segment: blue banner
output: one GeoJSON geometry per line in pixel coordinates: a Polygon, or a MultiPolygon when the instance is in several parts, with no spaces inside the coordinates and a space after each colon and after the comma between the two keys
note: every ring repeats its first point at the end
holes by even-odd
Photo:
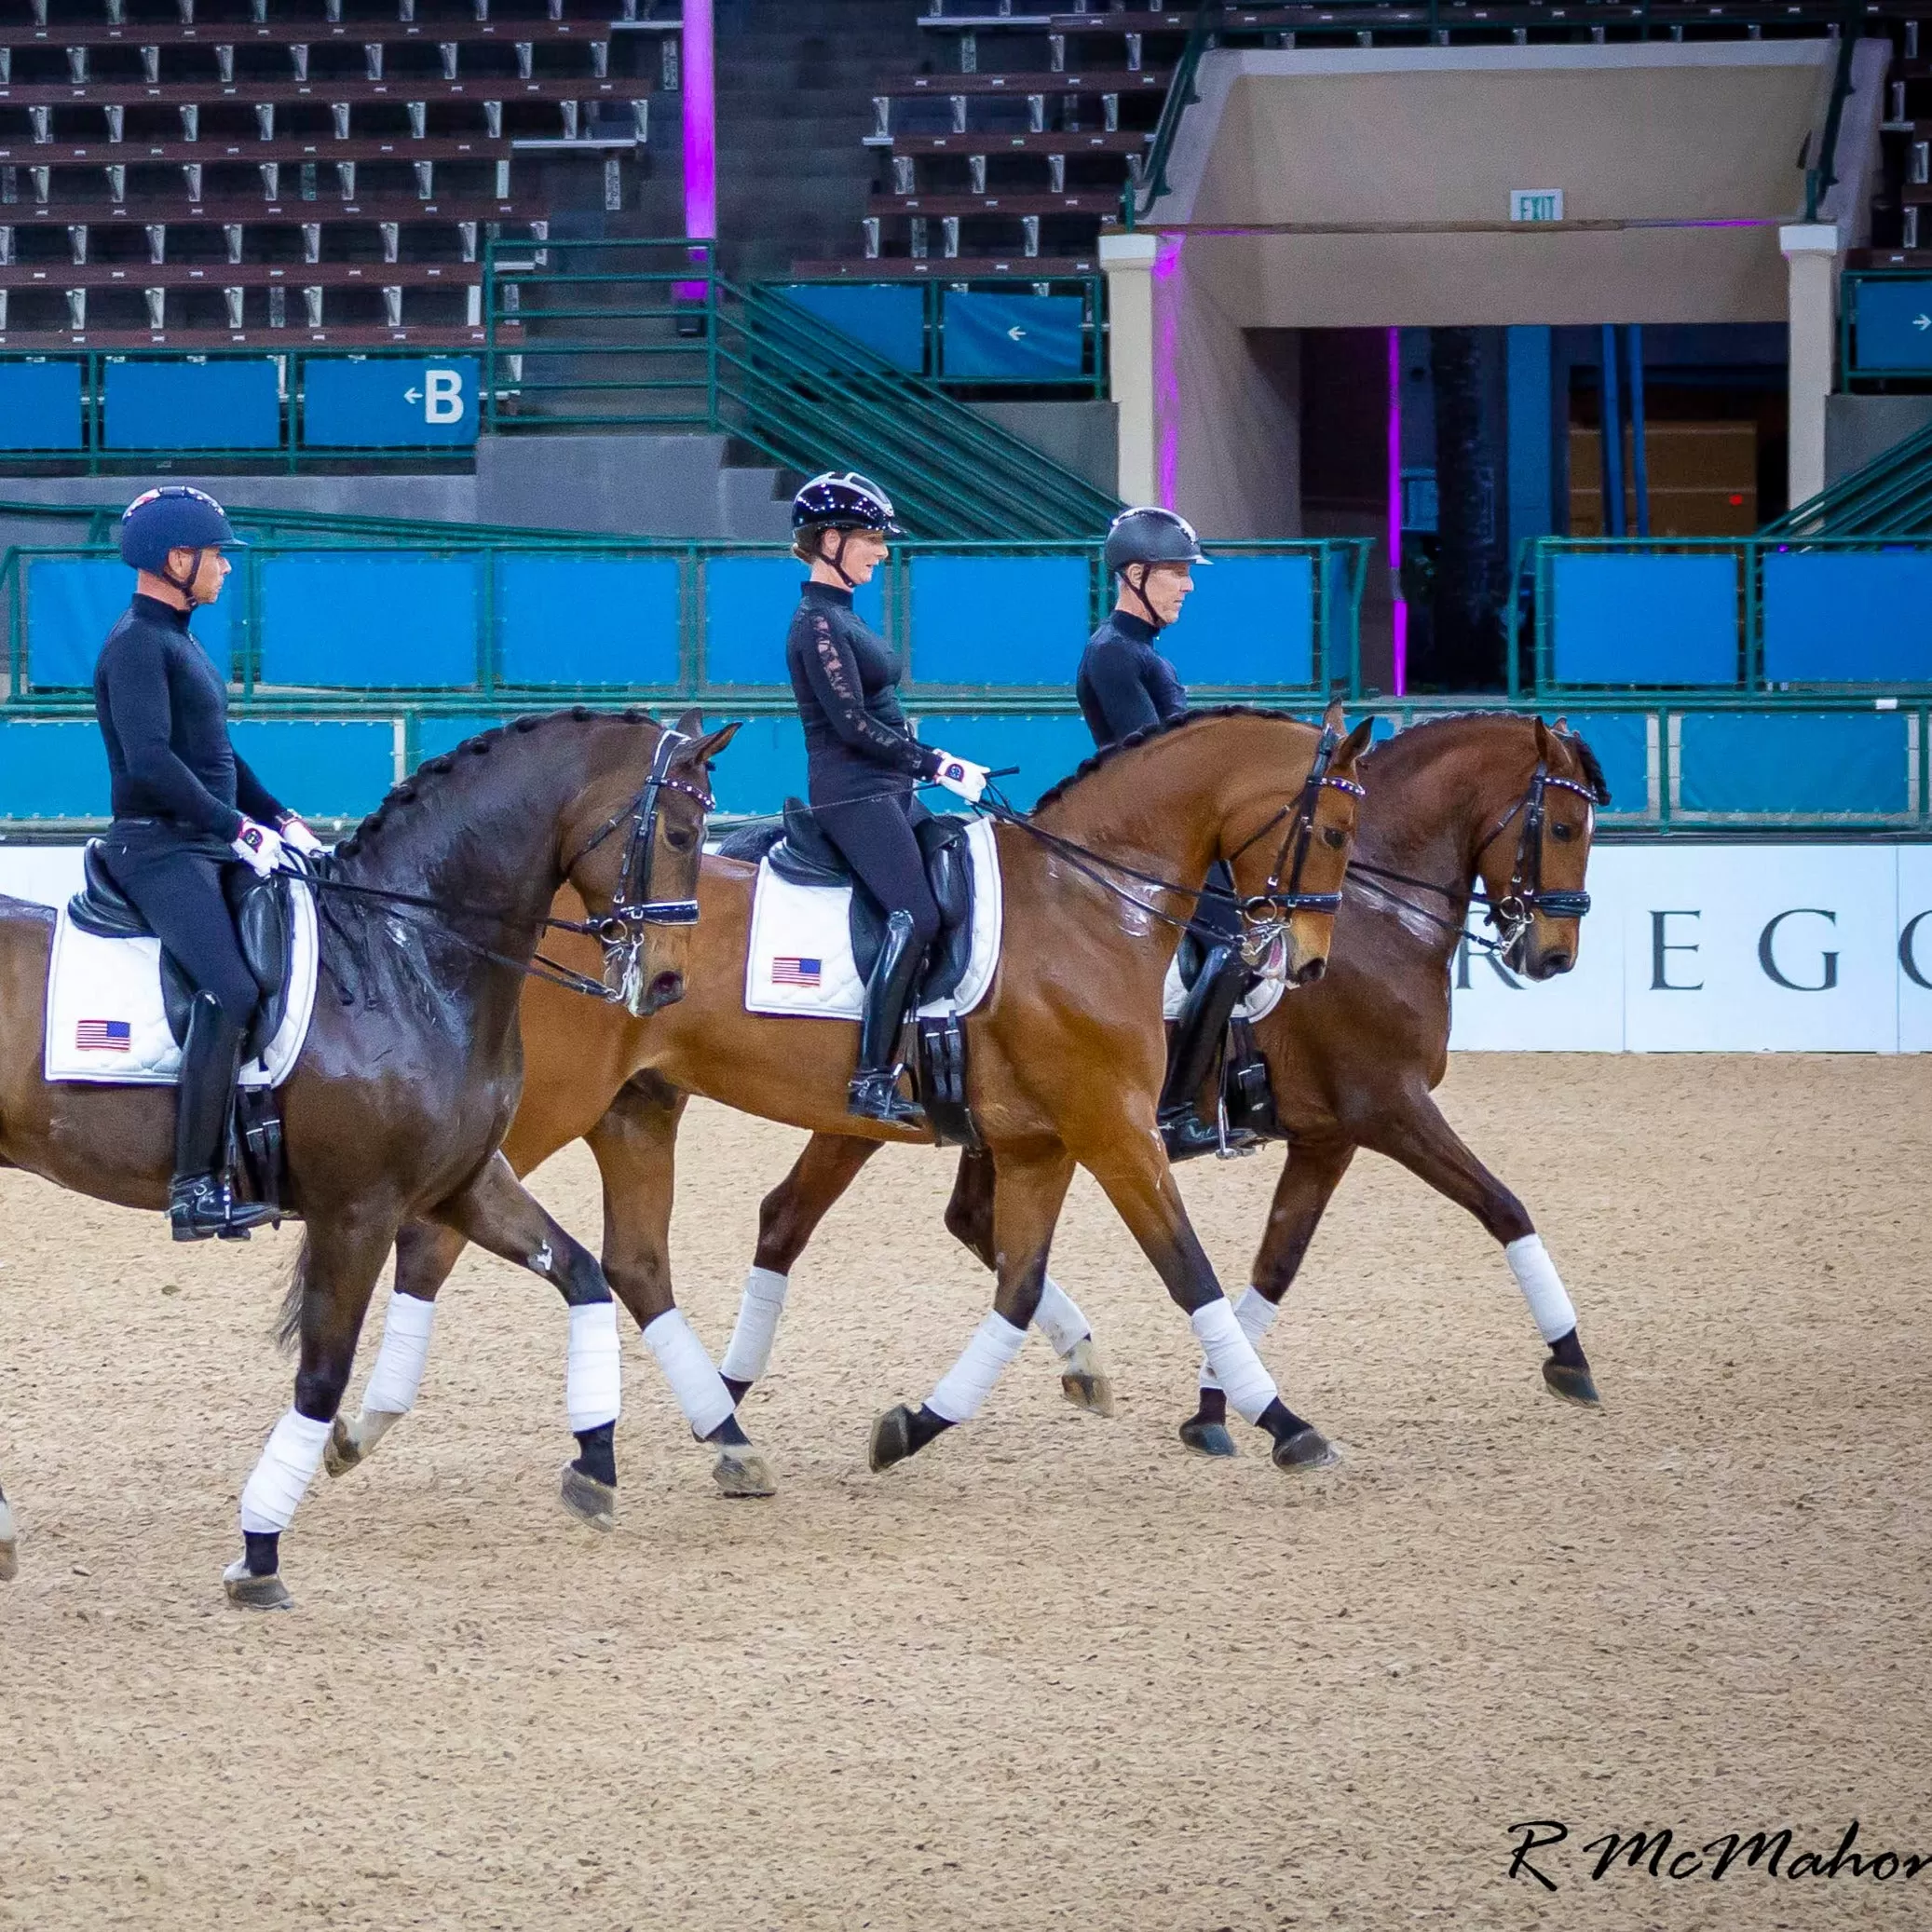
{"type": "Polygon", "coordinates": [[[478,436],[480,364],[469,357],[386,358],[309,360],[304,363],[302,443],[307,447],[469,446],[478,436]]]}
{"type": "Polygon", "coordinates": [[[922,287],[887,284],[791,284],[782,290],[787,299],[899,368],[918,374],[925,370],[924,307],[926,293],[922,287]]]}
{"type": "Polygon", "coordinates": [[[1932,370],[1932,279],[1889,279],[1855,281],[1853,366],[1857,371],[1932,370]]]}
{"type": "Polygon", "coordinates": [[[1081,296],[1014,295],[975,292],[947,293],[943,308],[943,374],[949,379],[1015,381],[1065,379],[1082,375],[1084,302],[1081,296]]]}
{"type": "Polygon", "coordinates": [[[143,360],[107,363],[104,374],[104,446],[111,449],[278,449],[281,442],[279,366],[275,360],[232,359],[201,362],[143,360]]]}
{"type": "Polygon", "coordinates": [[[82,447],[81,364],[73,361],[11,362],[0,366],[0,449],[14,451],[73,450],[82,447]]]}

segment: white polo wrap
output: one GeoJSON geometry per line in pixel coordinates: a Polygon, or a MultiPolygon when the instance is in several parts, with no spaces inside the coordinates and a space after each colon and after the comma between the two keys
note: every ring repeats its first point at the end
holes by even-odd
{"type": "Polygon", "coordinates": [[[1278,1395],[1278,1388],[1267,1371],[1230,1302],[1222,1296],[1194,1311],[1190,1323],[1206,1355],[1208,1366],[1237,1412],[1253,1423],[1278,1395]]]}
{"type": "Polygon", "coordinates": [[[435,1303],[392,1291],[388,1302],[380,1349],[362,1398],[363,1410],[397,1414],[408,1413],[415,1403],[425,1369],[435,1321],[435,1303]]]}
{"type": "MultiPolygon", "coordinates": [[[[1270,1301],[1251,1284],[1234,1302],[1235,1320],[1257,1351],[1260,1341],[1270,1330],[1279,1313],[1279,1304],[1270,1301]]],[[[1204,1390],[1215,1390],[1220,1387],[1210,1364],[1204,1358],[1199,1374],[1199,1385],[1204,1390]]]]}
{"type": "Polygon", "coordinates": [[[1044,1280],[1033,1324],[1048,1340],[1056,1354],[1063,1357],[1081,1341],[1091,1337],[1091,1326],[1079,1307],[1049,1275],[1044,1280]]]}
{"type": "Polygon", "coordinates": [[[754,1265],[747,1277],[734,1330],[719,1368],[723,1377],[748,1384],[757,1381],[767,1372],[770,1353],[788,1292],[788,1275],[754,1265]]]}
{"type": "Polygon", "coordinates": [[[621,1352],[614,1299],[570,1307],[566,1381],[566,1404],[571,1432],[579,1433],[617,1421],[621,1409],[621,1352]]]}
{"type": "Polygon", "coordinates": [[[734,1407],[719,1373],[680,1309],[673,1309],[654,1319],[643,1331],[643,1338],[665,1377],[693,1432],[701,1438],[707,1436],[733,1413],[734,1407]]]}
{"type": "Polygon", "coordinates": [[[1026,1331],[1011,1324],[996,1313],[988,1313],[958,1359],[935,1387],[925,1405],[932,1412],[953,1423],[967,1422],[976,1414],[1004,1368],[1014,1359],[1024,1345],[1026,1331]]]}
{"type": "Polygon", "coordinates": [[[1505,1245],[1504,1256],[1524,1296],[1544,1343],[1554,1343],[1577,1327],[1576,1313],[1540,1235],[1533,1232],[1505,1245]]]}
{"type": "Polygon", "coordinates": [[[260,1459],[243,1489],[240,1501],[240,1526],[245,1534],[279,1534],[287,1529],[321,1461],[332,1424],[301,1416],[292,1408],[277,1422],[260,1459]]]}

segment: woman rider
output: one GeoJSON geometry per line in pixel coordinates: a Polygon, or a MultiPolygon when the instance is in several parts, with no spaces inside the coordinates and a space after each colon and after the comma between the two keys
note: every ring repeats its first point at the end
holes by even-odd
{"type": "Polygon", "coordinates": [[[174,1239],[244,1238],[265,1211],[235,1203],[225,1158],[230,1109],[243,1046],[260,995],[243,957],[222,885],[224,867],[239,859],[264,878],[278,867],[285,843],[305,853],[321,850],[320,841],[268,792],[228,741],[224,682],[188,627],[191,611],[218,599],[231,566],[221,552],[239,543],[218,502],[197,489],[174,486],[146,492],[123,513],[121,558],[138,572],[135,596],[101,649],[94,679],[97,715],[105,742],[114,817],[102,845],[107,870],[196,988],[181,1063],[170,1217],[174,1239]]]}
{"type": "MultiPolygon", "coordinates": [[[[1156,636],[1177,618],[1192,586],[1191,567],[1208,565],[1191,524],[1171,510],[1146,506],[1122,511],[1109,526],[1103,555],[1107,573],[1119,583],[1116,606],[1089,641],[1076,679],[1079,704],[1097,746],[1105,750],[1129,735],[1186,714],[1188,698],[1173,666],[1155,648],[1156,636]]],[[[1163,1138],[1173,1158],[1219,1150],[1218,1128],[1200,1119],[1194,1102],[1250,977],[1238,947],[1239,922],[1231,902],[1217,898],[1201,902],[1192,928],[1208,950],[1177,1021],[1158,1117],[1163,1138]]],[[[1218,866],[1208,881],[1231,892],[1231,881],[1218,866]]],[[[1229,1145],[1251,1144],[1257,1136],[1238,1131],[1229,1133],[1229,1145]]]]}
{"type": "Polygon", "coordinates": [[[913,827],[926,813],[913,797],[914,782],[935,782],[969,802],[977,802],[986,783],[986,768],[931,748],[910,735],[895,692],[904,670],[898,655],[854,614],[853,592],[889,554],[888,537],[901,531],[884,492],[860,474],[826,472],[802,486],[793,502],[794,551],[810,569],[786,640],[787,665],[804,727],[809,764],[809,796],[817,823],[887,914],[885,938],[864,994],[856,1068],[848,1090],[850,1114],[905,1124],[923,1122],[923,1111],[900,1095],[897,1047],[905,1012],[940,922],[913,827]]]}

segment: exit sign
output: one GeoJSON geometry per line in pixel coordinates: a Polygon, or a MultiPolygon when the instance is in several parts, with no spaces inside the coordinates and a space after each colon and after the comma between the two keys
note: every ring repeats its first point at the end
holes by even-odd
{"type": "Polygon", "coordinates": [[[1554,223],[1563,221],[1563,191],[1559,189],[1512,190],[1510,194],[1510,221],[1525,223],[1554,223]]]}

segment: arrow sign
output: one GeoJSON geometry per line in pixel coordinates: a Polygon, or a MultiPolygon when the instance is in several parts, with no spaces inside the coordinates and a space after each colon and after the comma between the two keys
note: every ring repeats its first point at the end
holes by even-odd
{"type": "Polygon", "coordinates": [[[1022,327],[1014,326],[1008,329],[1006,333],[1008,339],[1016,343],[1024,340],[1027,333],[1022,327]]]}
{"type": "Polygon", "coordinates": [[[413,387],[403,391],[404,399],[411,403],[419,402],[422,399],[422,391],[413,387]]]}
{"type": "Polygon", "coordinates": [[[1922,313],[1912,320],[1915,330],[1923,332],[1932,328],[1932,315],[1922,313]]]}

